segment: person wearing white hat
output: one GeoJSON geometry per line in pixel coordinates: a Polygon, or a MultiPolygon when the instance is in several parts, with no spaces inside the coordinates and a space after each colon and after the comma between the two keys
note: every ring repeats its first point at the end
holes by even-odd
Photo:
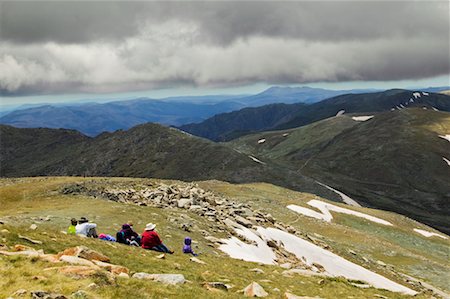
{"type": "Polygon", "coordinates": [[[162,241],[158,234],[155,230],[156,225],[152,223],[148,223],[145,228],[145,230],[142,234],[141,239],[142,248],[152,250],[173,254],[174,252],[168,248],[167,247],[162,241]]]}

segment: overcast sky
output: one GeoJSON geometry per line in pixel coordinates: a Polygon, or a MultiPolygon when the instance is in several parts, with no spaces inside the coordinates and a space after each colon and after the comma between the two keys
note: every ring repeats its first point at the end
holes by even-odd
{"type": "Polygon", "coordinates": [[[87,94],[106,94],[158,89],[195,88],[209,90],[266,84],[310,84],[320,82],[334,82],[377,81],[388,84],[401,80],[409,82],[432,82],[433,78],[440,78],[435,84],[444,84],[450,73],[449,28],[449,1],[426,2],[410,1],[390,2],[386,1],[270,2],[99,2],[20,2],[0,2],[0,90],[3,96],[80,93],[87,94]]]}

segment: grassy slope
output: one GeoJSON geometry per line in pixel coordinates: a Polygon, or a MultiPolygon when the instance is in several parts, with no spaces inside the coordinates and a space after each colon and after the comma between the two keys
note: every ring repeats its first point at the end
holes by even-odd
{"type": "MultiPolygon", "coordinates": [[[[272,266],[257,265],[228,258],[217,250],[207,246],[206,242],[197,230],[188,234],[199,242],[197,251],[202,252],[200,258],[209,264],[200,265],[190,262],[187,256],[180,254],[181,243],[187,233],[178,227],[181,222],[171,222],[169,218],[178,219],[189,216],[192,220],[184,220],[195,224],[202,229],[210,230],[207,221],[186,211],[174,209],[165,210],[149,207],[138,207],[82,196],[62,195],[56,191],[66,183],[83,181],[89,178],[31,178],[27,179],[1,179],[0,184],[0,218],[7,218],[9,223],[0,227],[9,229],[10,234],[2,234],[2,242],[11,245],[19,243],[28,245],[25,241],[16,239],[18,233],[43,241],[44,245],[31,245],[37,249],[42,248],[47,252],[54,253],[71,246],[82,244],[111,256],[112,263],[127,266],[133,271],[142,271],[152,273],[182,273],[192,282],[180,287],[170,287],[151,282],[118,279],[117,285],[104,285],[96,290],[88,291],[91,295],[103,298],[115,297],[122,298],[157,298],[170,297],[187,298],[240,297],[236,292],[252,281],[259,281],[273,298],[281,295],[272,289],[276,287],[283,293],[286,289],[298,295],[319,296],[323,298],[347,297],[362,298],[372,298],[374,294],[381,294],[391,298],[402,298],[400,295],[376,289],[358,289],[338,279],[326,279],[324,284],[318,284],[320,278],[298,276],[287,278],[279,274],[282,269],[272,266]],[[167,244],[178,252],[164,260],[155,259],[157,253],[96,240],[90,240],[64,235],[59,232],[67,227],[68,219],[85,215],[98,223],[101,232],[114,233],[121,223],[133,220],[137,230],[141,231],[146,223],[151,221],[158,224],[158,230],[167,244]],[[229,293],[211,293],[201,287],[202,281],[227,281],[235,286],[229,293]],[[51,214],[51,221],[39,223],[36,232],[27,229],[35,217],[44,217],[51,214]],[[266,271],[263,275],[248,271],[256,266],[266,271]],[[267,278],[271,282],[260,282],[267,278]]],[[[385,212],[372,210],[368,213],[395,223],[395,228],[387,228],[354,218],[335,215],[335,223],[325,223],[298,215],[286,209],[285,205],[290,203],[303,204],[314,196],[264,184],[233,185],[216,181],[200,182],[200,186],[240,201],[251,201],[254,206],[269,211],[276,217],[309,234],[317,233],[331,246],[333,251],[362,265],[361,256],[382,260],[399,270],[425,280],[442,288],[447,287],[445,273],[449,273],[448,252],[449,242],[434,238],[428,239],[412,232],[411,227],[428,228],[404,217],[385,212]],[[348,252],[349,247],[357,252],[359,256],[354,256],[348,252]]],[[[51,265],[25,259],[0,256],[0,275],[5,278],[0,283],[0,297],[6,297],[18,289],[23,288],[30,290],[42,289],[60,292],[67,295],[88,285],[93,281],[103,284],[104,278],[74,280],[43,270],[51,265]],[[35,275],[45,276],[47,280],[32,280],[35,275]]],[[[364,266],[394,279],[391,273],[373,263],[364,266]]],[[[109,181],[134,182],[143,180],[110,178],[109,181]]],[[[210,232],[219,237],[224,235],[210,232]]]]}
{"type": "Polygon", "coordinates": [[[419,109],[408,109],[399,111],[378,114],[372,120],[365,122],[355,122],[349,116],[334,117],[306,126],[289,130],[268,132],[246,136],[229,143],[230,146],[248,154],[252,154],[263,161],[275,161],[286,167],[299,170],[332,186],[369,206],[391,210],[413,217],[425,223],[434,225],[444,231],[448,230],[449,224],[447,216],[450,212],[447,205],[450,188],[448,181],[450,169],[441,157],[448,157],[450,143],[438,136],[450,133],[450,117],[448,113],[419,109]],[[262,144],[258,144],[258,140],[263,138],[267,140],[262,144]],[[283,137],[286,132],[290,136],[283,137]]]}

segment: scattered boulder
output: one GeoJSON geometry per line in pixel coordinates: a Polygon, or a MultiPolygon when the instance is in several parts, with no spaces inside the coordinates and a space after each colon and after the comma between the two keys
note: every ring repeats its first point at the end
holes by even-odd
{"type": "Polygon", "coordinates": [[[223,244],[226,243],[222,240],[212,236],[205,236],[205,239],[213,243],[219,244],[223,244]]]}
{"type": "Polygon", "coordinates": [[[249,297],[264,297],[268,296],[268,294],[262,287],[262,286],[255,282],[252,282],[251,284],[244,288],[244,296],[249,297]]]}
{"type": "Polygon", "coordinates": [[[17,291],[13,293],[13,296],[23,296],[27,294],[29,292],[25,289],[21,289],[17,290],[17,291]]]}
{"type": "Polygon", "coordinates": [[[32,239],[28,237],[24,236],[23,236],[19,234],[18,237],[19,238],[30,242],[34,244],[42,244],[42,241],[32,239]]]}
{"type": "Polygon", "coordinates": [[[130,271],[129,270],[128,268],[121,266],[103,262],[95,260],[91,261],[96,265],[107,270],[113,274],[118,275],[124,273],[128,275],[130,271]]]}
{"type": "Polygon", "coordinates": [[[93,268],[97,268],[97,266],[92,262],[88,260],[74,256],[66,255],[62,255],[59,259],[60,261],[65,262],[71,264],[77,265],[88,266],[93,268]]]}
{"type": "Polygon", "coordinates": [[[235,218],[236,222],[248,228],[251,228],[253,226],[252,222],[248,220],[241,216],[235,216],[235,218]]]}
{"type": "Polygon", "coordinates": [[[254,269],[250,269],[249,271],[254,272],[260,274],[264,274],[265,273],[262,269],[256,268],[252,268],[254,269]]]}
{"type": "Polygon", "coordinates": [[[67,256],[73,256],[81,258],[88,260],[96,260],[104,262],[109,262],[110,258],[96,251],[92,250],[85,246],[78,246],[74,247],[65,249],[63,252],[58,253],[58,256],[66,255],[67,256]]]}
{"type": "Polygon", "coordinates": [[[10,233],[9,230],[5,229],[2,229],[0,232],[3,234],[9,234],[10,233]]]}
{"type": "Polygon", "coordinates": [[[95,268],[94,268],[87,266],[66,266],[64,267],[56,267],[44,269],[44,271],[57,270],[57,272],[64,275],[78,278],[79,277],[88,277],[96,275],[99,271],[95,268]]]}
{"type": "Polygon", "coordinates": [[[34,230],[38,229],[37,228],[37,225],[35,224],[31,224],[29,228],[29,229],[34,230]]]}
{"type": "Polygon", "coordinates": [[[290,269],[292,268],[292,264],[288,262],[286,263],[280,264],[280,268],[281,267],[285,269],[290,269]]]}
{"type": "Polygon", "coordinates": [[[138,272],[133,275],[132,278],[139,279],[151,280],[159,282],[166,284],[176,285],[177,284],[184,284],[186,281],[183,275],[181,274],[150,274],[142,272],[138,272]]]}
{"type": "Polygon", "coordinates": [[[67,299],[67,297],[63,295],[54,293],[50,293],[45,291],[32,291],[31,294],[31,298],[34,299],[67,299]]]}
{"type": "Polygon", "coordinates": [[[207,282],[203,283],[203,285],[206,289],[211,290],[217,290],[228,291],[229,286],[226,284],[222,282],[207,282]]]}
{"type": "Polygon", "coordinates": [[[85,299],[89,298],[88,294],[85,291],[81,290],[76,291],[78,292],[71,293],[73,294],[69,297],[72,299],[85,299]]]}
{"type": "Polygon", "coordinates": [[[155,257],[158,259],[165,259],[166,255],[164,253],[162,254],[161,254],[155,257]]]}
{"type": "Polygon", "coordinates": [[[122,272],[123,273],[119,273],[118,277],[129,279],[130,278],[129,274],[122,272]]]}
{"type": "Polygon", "coordinates": [[[199,264],[206,265],[206,262],[203,261],[195,257],[191,257],[190,260],[191,261],[199,264]]]}

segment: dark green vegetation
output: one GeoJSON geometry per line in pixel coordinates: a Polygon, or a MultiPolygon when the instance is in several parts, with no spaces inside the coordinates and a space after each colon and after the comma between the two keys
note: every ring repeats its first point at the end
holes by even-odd
{"type": "Polygon", "coordinates": [[[337,96],[320,102],[309,105],[302,104],[280,105],[265,106],[251,109],[244,109],[237,111],[228,113],[220,114],[206,120],[201,123],[184,125],[179,128],[194,135],[204,137],[216,141],[227,141],[249,133],[261,131],[293,128],[305,125],[334,116],[343,109],[347,113],[370,113],[388,111],[392,109],[403,109],[403,107],[422,107],[435,108],[442,111],[450,111],[450,97],[442,94],[431,93],[427,96],[422,93],[417,98],[413,96],[413,91],[397,89],[387,91],[361,94],[349,94],[337,96]]]}
{"type": "Polygon", "coordinates": [[[239,183],[250,182],[269,182],[295,189],[319,194],[337,200],[338,196],[308,178],[284,168],[256,162],[248,156],[223,145],[190,135],[176,129],[154,124],[144,124],[125,131],[119,131],[112,133],[104,133],[94,138],[88,137],[72,130],[56,129],[22,129],[0,125],[1,147],[1,176],[8,177],[62,175],[97,176],[148,177],[178,179],[189,181],[197,180],[216,179],[239,183]]]}
{"type": "Polygon", "coordinates": [[[328,119],[295,129],[267,132],[242,137],[229,143],[231,147],[254,156],[263,161],[269,161],[314,178],[345,193],[363,205],[397,212],[427,224],[447,233],[450,233],[450,209],[448,204],[450,200],[450,166],[444,161],[444,157],[450,160],[450,142],[438,136],[450,134],[450,114],[446,112],[438,112],[428,109],[412,108],[378,114],[366,122],[358,122],[345,115],[328,119]],[[264,143],[257,143],[260,139],[265,139],[264,143]]]}

